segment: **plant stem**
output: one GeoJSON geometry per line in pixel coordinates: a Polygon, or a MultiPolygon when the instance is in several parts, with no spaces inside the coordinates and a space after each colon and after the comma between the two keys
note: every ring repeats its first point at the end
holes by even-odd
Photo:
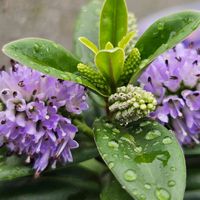
{"type": "Polygon", "coordinates": [[[93,131],[87,124],[83,122],[78,119],[74,119],[73,121],[74,125],[76,125],[80,131],[82,131],[84,134],[93,139],[93,131]]]}

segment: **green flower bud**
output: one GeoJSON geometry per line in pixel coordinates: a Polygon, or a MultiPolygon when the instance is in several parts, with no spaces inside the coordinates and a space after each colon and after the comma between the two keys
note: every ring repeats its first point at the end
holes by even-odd
{"type": "Polygon", "coordinates": [[[137,21],[135,15],[133,13],[129,13],[128,16],[128,32],[135,32],[135,36],[129,43],[125,50],[125,55],[128,56],[134,47],[136,43],[137,39],[138,31],[137,25],[137,21]]]}
{"type": "Polygon", "coordinates": [[[109,87],[107,85],[106,79],[103,77],[101,73],[97,71],[92,67],[85,65],[81,63],[80,62],[77,67],[80,74],[80,75],[91,83],[99,90],[105,93],[105,89],[107,91],[109,91],[109,87]]]}
{"type": "Polygon", "coordinates": [[[133,85],[129,85],[126,87],[124,86],[117,89],[116,93],[110,96],[109,99],[109,105],[110,103],[109,109],[114,116],[115,120],[119,122],[122,125],[126,125],[131,122],[136,121],[141,118],[148,116],[150,112],[154,111],[156,108],[157,102],[155,98],[152,93],[146,91],[139,87],[134,87],[133,85]]]}
{"type": "Polygon", "coordinates": [[[136,48],[134,48],[126,59],[124,65],[123,73],[122,74],[119,81],[119,85],[124,85],[128,84],[129,81],[133,74],[140,64],[141,60],[140,53],[138,49],[136,48]]]}

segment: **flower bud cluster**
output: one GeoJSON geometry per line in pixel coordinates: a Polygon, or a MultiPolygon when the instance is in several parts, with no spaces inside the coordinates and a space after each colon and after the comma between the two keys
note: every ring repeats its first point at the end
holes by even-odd
{"type": "Polygon", "coordinates": [[[139,87],[134,87],[133,85],[129,85],[126,87],[124,86],[117,89],[116,93],[110,96],[109,98],[109,102],[110,106],[109,109],[114,115],[115,120],[119,122],[120,122],[121,125],[126,125],[131,122],[136,121],[141,118],[148,116],[150,112],[154,111],[156,107],[157,103],[157,102],[152,93],[146,91],[139,87]]]}
{"type": "Polygon", "coordinates": [[[137,48],[133,48],[131,52],[127,58],[126,59],[124,65],[123,73],[122,74],[119,81],[120,85],[124,85],[128,84],[129,81],[131,77],[139,65],[141,61],[140,53],[138,49],[137,48]]]}
{"type": "Polygon", "coordinates": [[[101,91],[105,92],[105,90],[108,91],[109,89],[107,85],[106,80],[101,73],[95,70],[94,68],[81,63],[77,65],[77,67],[80,74],[91,83],[98,89],[101,91]]]}

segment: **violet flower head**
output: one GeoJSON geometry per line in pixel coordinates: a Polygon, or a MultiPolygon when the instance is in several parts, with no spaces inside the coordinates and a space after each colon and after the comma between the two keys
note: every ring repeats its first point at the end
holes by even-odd
{"type": "Polygon", "coordinates": [[[157,98],[158,106],[155,112],[151,113],[151,117],[159,121],[175,132],[178,139],[181,144],[186,145],[190,145],[195,143],[199,143],[200,135],[200,59],[199,50],[192,48],[187,48],[182,44],[180,44],[175,47],[157,58],[147,69],[142,75],[139,80],[140,85],[146,90],[152,92],[155,96],[157,98]]]}
{"type": "Polygon", "coordinates": [[[28,68],[17,63],[12,63],[12,68],[0,72],[0,101],[1,105],[0,116],[0,145],[6,145],[11,152],[27,156],[26,162],[34,162],[34,168],[37,174],[44,170],[49,165],[55,167],[58,160],[62,163],[71,162],[73,161],[71,150],[78,147],[78,143],[74,139],[75,135],[77,131],[77,127],[73,125],[70,119],[60,114],[60,109],[64,110],[69,117],[71,112],[71,114],[79,114],[88,108],[86,101],[86,96],[84,87],[74,83],[65,81],[62,81],[52,77],[41,74],[41,73],[28,68]]]}

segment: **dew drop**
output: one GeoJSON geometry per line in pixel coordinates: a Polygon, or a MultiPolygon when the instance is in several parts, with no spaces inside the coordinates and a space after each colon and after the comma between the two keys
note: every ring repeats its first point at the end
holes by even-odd
{"type": "Polygon", "coordinates": [[[137,189],[133,189],[132,194],[136,196],[137,194],[138,196],[138,192],[137,189]]]}
{"type": "Polygon", "coordinates": [[[48,68],[44,68],[44,71],[45,73],[49,73],[50,71],[48,68]]]}
{"type": "Polygon", "coordinates": [[[145,189],[150,190],[151,189],[151,185],[147,183],[144,185],[145,189]]]}
{"type": "Polygon", "coordinates": [[[169,192],[165,189],[161,188],[157,188],[155,193],[158,200],[170,200],[171,198],[171,196],[169,192]]]}
{"type": "Polygon", "coordinates": [[[157,130],[153,131],[150,131],[146,134],[145,139],[148,140],[152,140],[161,136],[161,132],[157,130]]]}
{"type": "Polygon", "coordinates": [[[172,139],[169,137],[165,137],[162,142],[164,143],[162,144],[171,144],[172,143],[172,139]]]}
{"type": "Polygon", "coordinates": [[[176,184],[177,183],[173,180],[169,180],[171,181],[168,181],[168,186],[170,187],[174,187],[176,184]]]}
{"type": "Polygon", "coordinates": [[[163,30],[164,28],[164,23],[163,22],[159,22],[157,27],[159,31],[160,30],[163,30]]]}
{"type": "Polygon", "coordinates": [[[103,136],[103,137],[104,140],[108,140],[110,138],[107,136],[103,136]]]}
{"type": "Polygon", "coordinates": [[[171,167],[170,170],[174,172],[175,170],[176,172],[176,168],[175,167],[171,167]]]}
{"type": "Polygon", "coordinates": [[[109,164],[108,162],[108,166],[111,170],[114,166],[114,162],[110,162],[109,164]]]}
{"type": "Polygon", "coordinates": [[[107,123],[104,125],[108,128],[113,128],[113,125],[108,123],[107,123]]]}
{"type": "Polygon", "coordinates": [[[137,179],[137,174],[132,170],[127,170],[124,174],[124,179],[129,182],[131,182],[137,179]]]}
{"type": "Polygon", "coordinates": [[[143,149],[142,148],[141,146],[137,146],[139,147],[135,147],[134,150],[136,153],[141,153],[143,149]]]}
{"type": "Polygon", "coordinates": [[[125,160],[126,159],[130,159],[131,158],[127,155],[124,155],[125,160]]]}
{"type": "Polygon", "coordinates": [[[108,144],[108,146],[112,148],[116,148],[116,150],[119,146],[119,144],[117,142],[113,141],[109,141],[108,144]]]}
{"type": "Polygon", "coordinates": [[[144,121],[146,122],[142,122],[140,125],[140,127],[144,127],[152,123],[149,121],[144,121]]]}
{"type": "Polygon", "coordinates": [[[139,197],[139,200],[146,200],[146,199],[145,195],[141,194],[139,197]]]}
{"type": "Polygon", "coordinates": [[[119,134],[120,132],[117,128],[113,128],[115,129],[112,129],[114,135],[115,134],[119,134]]]}

